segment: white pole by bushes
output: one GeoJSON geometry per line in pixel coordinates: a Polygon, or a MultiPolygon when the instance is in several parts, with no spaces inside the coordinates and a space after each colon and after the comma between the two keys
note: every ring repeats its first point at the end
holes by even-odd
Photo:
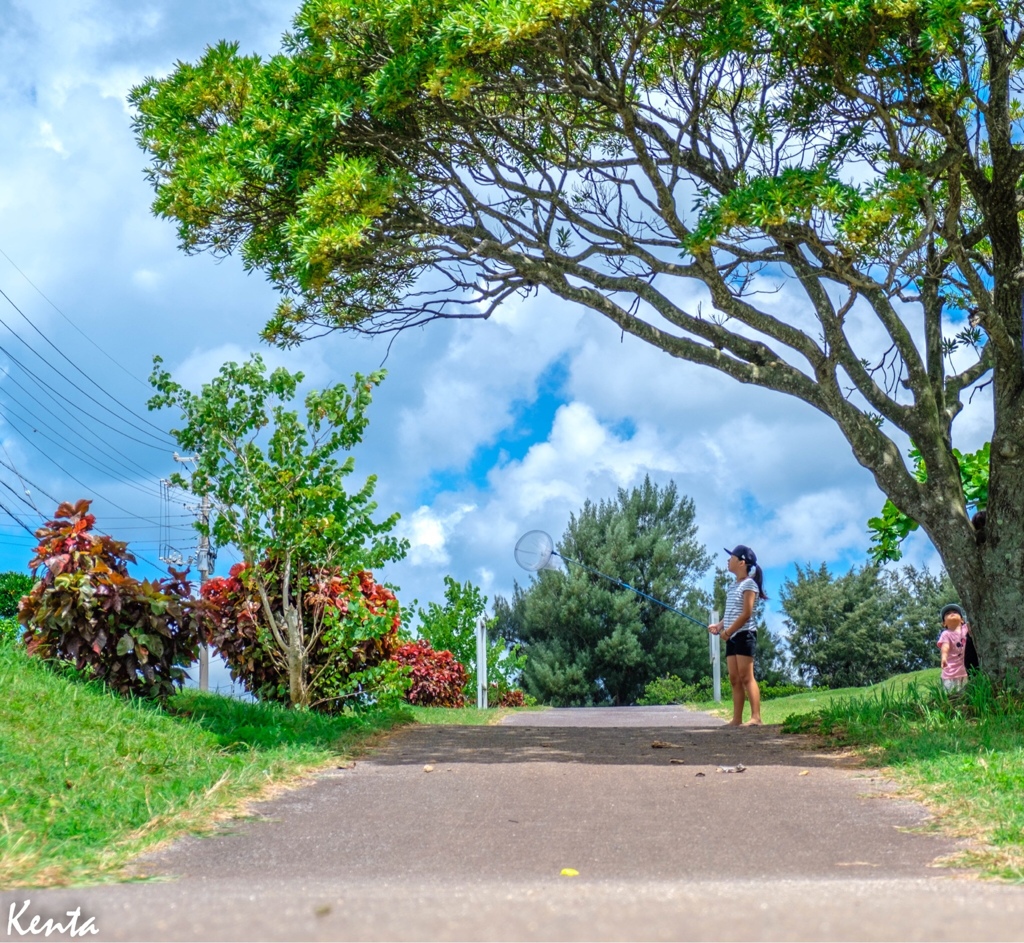
{"type": "Polygon", "coordinates": [[[487,675],[487,647],[486,624],[485,619],[479,618],[477,624],[477,654],[476,659],[477,681],[477,708],[483,709],[488,707],[487,675]]]}

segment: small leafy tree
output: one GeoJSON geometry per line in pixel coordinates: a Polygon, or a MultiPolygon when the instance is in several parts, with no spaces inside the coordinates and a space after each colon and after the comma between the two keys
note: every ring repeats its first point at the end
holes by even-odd
{"type": "Polygon", "coordinates": [[[899,573],[866,566],[835,577],[823,563],[818,569],[797,567],[797,579],[785,581],[781,595],[794,665],[803,680],[827,687],[861,686],[876,683],[894,674],[929,667],[939,662],[935,640],[939,630],[938,613],[942,604],[957,601],[949,580],[907,567],[899,573]]]}
{"type": "Polygon", "coordinates": [[[95,516],[89,513],[90,500],[80,500],[76,504],[62,503],[53,518],[35,533],[40,540],[29,568],[39,580],[20,603],[19,618],[24,626],[28,653],[46,659],[68,661],[121,694],[162,699],[185,681],[187,668],[198,655],[197,635],[190,606],[190,586],[183,572],[171,570],[169,579],[140,581],[129,575],[127,565],[136,561],[124,543],[94,532],[95,516]]]}
{"type": "MultiPolygon", "coordinates": [[[[486,610],[487,598],[470,580],[463,585],[450,576],[445,576],[445,605],[431,602],[426,609],[418,609],[419,632],[437,652],[450,651],[467,670],[465,693],[474,699],[478,682],[478,672],[476,646],[476,625],[486,610]]],[[[489,631],[487,649],[487,680],[489,688],[494,685],[500,696],[517,684],[526,661],[518,646],[489,631]]]]}
{"type": "MultiPolygon", "coordinates": [[[[325,583],[402,558],[408,544],[390,535],[399,515],[375,523],[374,476],[353,494],[345,491],[342,481],[355,470],[352,456],[339,462],[338,454],[357,445],[365,428],[372,391],[384,374],[357,375],[350,389],[341,384],[305,395],[303,414],[285,407],[296,395],[304,375],[279,368],[268,374],[261,358],[256,354],[244,364],[228,363],[197,395],[177,384],[156,357],[151,381],[158,393],[149,401],[150,408],[177,407],[184,425],[172,431],[183,448],[196,456],[190,480],[175,474],[175,484],[214,499],[213,523],[205,529],[217,545],[234,544],[241,552],[246,566],[235,574],[265,634],[258,639],[287,677],[289,703],[305,707],[313,703],[316,679],[331,675],[314,672],[313,653],[323,650],[325,633],[340,641],[350,622],[336,619],[337,608],[320,602],[317,592],[325,583]]],[[[385,618],[376,624],[385,635],[390,631],[385,618]]],[[[341,696],[340,690],[318,696],[341,696]]]]}
{"type": "MultiPolygon", "coordinates": [[[[399,645],[400,616],[394,592],[375,582],[370,572],[364,571],[349,576],[317,574],[308,575],[301,581],[308,587],[304,604],[312,630],[306,684],[310,707],[329,713],[370,700],[377,704],[398,699],[408,685],[408,679],[391,659],[399,645]]],[[[287,663],[265,622],[260,601],[252,595],[243,564],[236,564],[226,577],[212,578],[202,588],[203,604],[200,609],[206,641],[224,658],[234,680],[261,699],[290,703],[290,680],[287,663]]],[[[269,573],[265,579],[270,586],[280,586],[280,580],[269,573]]]]}

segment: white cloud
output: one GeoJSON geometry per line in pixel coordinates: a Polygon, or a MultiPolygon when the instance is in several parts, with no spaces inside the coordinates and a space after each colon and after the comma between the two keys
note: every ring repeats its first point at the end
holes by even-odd
{"type": "Polygon", "coordinates": [[[446,566],[450,559],[446,546],[447,540],[455,528],[465,516],[475,510],[475,505],[459,505],[448,515],[439,516],[428,506],[421,506],[399,525],[398,534],[408,539],[410,544],[409,559],[414,566],[427,564],[438,566],[446,566]]]}

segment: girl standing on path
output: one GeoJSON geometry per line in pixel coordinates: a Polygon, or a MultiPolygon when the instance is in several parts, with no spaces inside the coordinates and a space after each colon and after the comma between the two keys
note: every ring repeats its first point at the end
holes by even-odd
{"type": "Polygon", "coordinates": [[[753,619],[758,600],[767,598],[763,588],[763,576],[754,552],[746,545],[738,545],[732,550],[725,549],[729,554],[728,569],[735,577],[734,583],[728,588],[724,616],[721,622],[709,626],[709,631],[726,641],[726,655],[733,702],[733,718],[729,725],[741,726],[745,699],[750,701],[751,709],[750,725],[761,725],[760,694],[754,674],[754,658],[757,634],[753,619]]]}

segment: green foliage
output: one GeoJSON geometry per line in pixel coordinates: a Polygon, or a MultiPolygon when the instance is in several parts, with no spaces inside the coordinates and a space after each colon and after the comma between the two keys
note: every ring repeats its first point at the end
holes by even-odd
{"type": "Polygon", "coordinates": [[[34,585],[35,581],[29,574],[18,571],[7,571],[0,574],[0,618],[16,618],[18,614],[18,607],[21,599],[31,591],[34,585]]]}
{"type": "Polygon", "coordinates": [[[8,616],[0,616],[0,644],[11,644],[20,640],[23,631],[22,627],[16,618],[8,616]]]}
{"type": "MultiPolygon", "coordinates": [[[[795,396],[832,419],[894,507],[877,518],[879,559],[895,556],[912,520],[930,534],[960,594],[975,610],[986,671],[1024,667],[1016,637],[1020,610],[1019,574],[1005,562],[1024,553],[1024,526],[1018,510],[1024,472],[1015,449],[1024,436],[1019,274],[1024,265],[1017,202],[1024,174],[1017,152],[1024,116],[1016,91],[1024,65],[1018,45],[1024,14],[1019,0],[706,0],[685,4],[648,0],[443,0],[304,0],[279,55],[260,60],[225,42],[132,91],[136,134],[149,159],[155,211],[176,221],[186,251],[239,252],[246,267],[263,271],[282,294],[263,336],[286,346],[331,330],[384,333],[442,318],[486,317],[522,292],[538,290],[593,311],[645,343],[753,386],[795,396]],[[955,420],[981,383],[995,388],[989,543],[979,548],[968,527],[951,524],[965,493],[953,448],[955,420]],[[922,482],[897,458],[908,436],[930,466],[922,482]],[[766,300],[786,291],[782,308],[766,300]]],[[[632,677],[649,671],[628,636],[579,625],[595,645],[552,649],[535,668],[567,697],[606,698],[581,677],[640,692],[632,677]]]]}
{"type": "MultiPolygon", "coordinates": [[[[566,574],[543,570],[525,592],[517,587],[510,603],[504,600],[495,606],[497,625],[523,644],[527,659],[523,675],[524,689],[543,703],[569,705],[634,703],[650,680],[672,673],[690,683],[708,672],[706,631],[680,616],[581,567],[569,564],[566,574]]],[[[639,488],[620,489],[614,501],[586,502],[578,515],[573,515],[557,549],[562,556],[622,581],[680,610],[700,616],[708,611],[708,599],[696,584],[711,560],[695,539],[694,508],[692,500],[679,496],[673,482],[661,488],[647,478],[639,488]]]]}
{"type": "MultiPolygon", "coordinates": [[[[319,664],[329,691],[314,691],[310,655],[326,631],[340,648],[363,641],[343,638],[353,622],[331,623],[324,617],[334,610],[306,600],[323,581],[377,567],[403,556],[408,544],[390,535],[399,515],[395,514],[381,522],[373,521],[375,478],[371,476],[359,490],[349,494],[342,483],[355,470],[352,456],[341,462],[338,454],[351,449],[361,440],[373,389],[384,375],[356,376],[350,389],[342,384],[305,394],[303,411],[288,409],[304,376],[279,368],[269,373],[257,354],[244,364],[229,363],[196,395],[175,382],[156,357],[151,381],[156,391],[149,408],[177,407],[184,425],[172,431],[184,450],[195,455],[195,466],[189,481],[175,474],[175,484],[213,499],[214,514],[211,526],[197,525],[219,545],[234,544],[242,553],[246,566],[238,575],[252,604],[259,608],[265,637],[259,642],[265,652],[273,651],[279,667],[287,666],[289,700],[298,707],[339,695],[343,685],[336,669],[319,664]]],[[[385,658],[364,668],[374,676],[364,679],[378,686],[391,680],[385,658]]]]}
{"type": "Polygon", "coordinates": [[[189,833],[204,831],[265,789],[269,782],[287,779],[338,756],[375,733],[407,720],[407,713],[375,713],[331,717],[186,690],[172,696],[163,710],[152,702],[117,697],[97,683],[82,684],[51,671],[19,647],[0,645],[0,810],[0,885],[6,889],[90,884],[125,877],[121,871],[130,859],[158,844],[189,833]]]}
{"type": "MultiPolygon", "coordinates": [[[[901,546],[904,539],[919,526],[917,521],[898,510],[891,500],[887,499],[880,516],[869,519],[868,526],[872,541],[869,552],[873,561],[878,564],[898,561],[902,556],[901,546]]],[[[991,443],[987,443],[974,453],[963,453],[954,448],[952,452],[959,468],[962,488],[966,506],[982,512],[987,507],[991,461],[991,443]]],[[[913,462],[913,471],[916,481],[927,482],[927,470],[921,453],[916,449],[912,449],[909,454],[913,462]]]]}
{"type": "Polygon", "coordinates": [[[637,700],[638,705],[672,705],[708,701],[713,697],[713,688],[711,682],[706,679],[694,684],[683,683],[676,675],[669,675],[661,678],[657,678],[647,683],[642,694],[637,700]]]}
{"type": "Polygon", "coordinates": [[[957,599],[947,576],[937,577],[909,566],[899,572],[883,571],[870,565],[836,577],[822,564],[819,569],[797,567],[797,580],[786,580],[780,598],[785,612],[790,652],[799,676],[817,685],[833,688],[873,684],[898,673],[921,669],[939,663],[935,641],[940,630],[938,612],[942,605],[957,599]]]}
{"type": "MultiPolygon", "coordinates": [[[[697,683],[689,684],[682,682],[677,676],[669,676],[653,680],[646,685],[643,693],[636,702],[641,705],[667,705],[705,703],[713,701],[713,683],[711,679],[703,679],[697,683]]],[[[805,685],[789,684],[764,684],[758,682],[762,701],[767,701],[807,693],[812,690],[805,685]]],[[[723,678],[723,688],[728,699],[728,679],[723,678]]]]}
{"type": "MultiPolygon", "coordinates": [[[[465,695],[475,702],[477,685],[476,625],[486,611],[487,599],[471,581],[461,584],[450,576],[445,576],[445,604],[429,603],[426,609],[417,609],[418,632],[438,652],[447,650],[468,670],[464,690],[465,695]]],[[[527,659],[518,646],[489,631],[487,647],[487,685],[497,685],[504,691],[516,686],[527,659]]]]}
{"type": "Polygon", "coordinates": [[[127,565],[136,561],[126,544],[93,532],[96,517],[88,512],[91,501],[82,500],[73,505],[65,501],[57,510],[56,515],[35,533],[41,539],[30,566],[38,580],[20,605],[19,619],[25,627],[25,642],[28,653],[47,660],[71,662],[91,679],[101,681],[120,694],[163,699],[184,683],[187,669],[198,656],[198,636],[190,602],[190,586],[182,572],[171,570],[171,577],[157,581],[140,581],[129,575],[127,565]]]}

